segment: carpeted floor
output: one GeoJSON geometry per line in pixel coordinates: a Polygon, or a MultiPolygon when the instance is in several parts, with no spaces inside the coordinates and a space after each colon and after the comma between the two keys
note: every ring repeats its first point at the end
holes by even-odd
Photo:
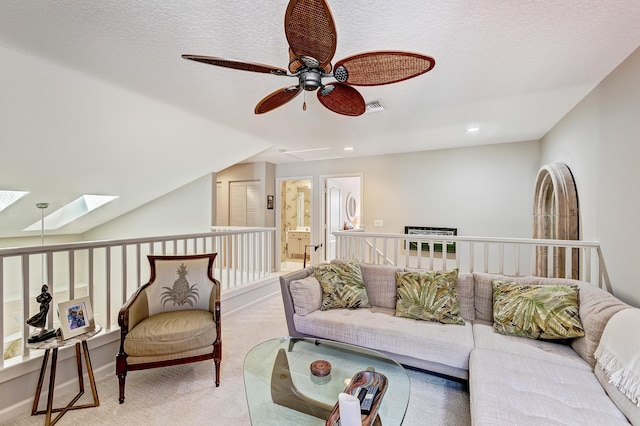
{"type": "MultiPolygon", "coordinates": [[[[243,362],[246,353],[257,344],[268,339],[288,335],[281,300],[275,297],[256,307],[251,307],[223,318],[223,355],[220,387],[216,388],[214,382],[214,368],[212,362],[202,362],[179,366],[132,372],[127,376],[126,399],[124,404],[118,404],[118,387],[115,375],[98,380],[97,385],[100,401],[100,407],[67,412],[57,425],[205,425],[240,426],[251,425],[245,398],[243,379],[243,362]]],[[[444,425],[466,426],[471,424],[469,410],[469,394],[461,384],[414,370],[407,370],[411,384],[411,396],[403,426],[444,425]]],[[[13,426],[40,425],[44,422],[44,416],[34,416],[25,415],[4,424],[13,426]]],[[[60,395],[61,404],[68,401],[69,395],[60,395]]],[[[254,426],[259,426],[259,421],[254,420],[254,426]]]]}

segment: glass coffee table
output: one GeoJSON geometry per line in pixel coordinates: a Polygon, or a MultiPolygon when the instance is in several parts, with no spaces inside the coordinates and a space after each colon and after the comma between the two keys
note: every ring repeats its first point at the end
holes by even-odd
{"type": "Polygon", "coordinates": [[[410,381],[403,367],[382,353],[356,346],[319,339],[285,337],[264,342],[256,346],[246,355],[244,363],[244,379],[249,412],[253,426],[273,425],[324,425],[338,399],[338,394],[344,391],[354,374],[368,369],[386,375],[388,385],[378,411],[378,419],[375,424],[387,426],[401,424],[407,408],[410,392],[410,381]],[[317,377],[311,374],[310,365],[317,360],[328,361],[331,365],[331,374],[325,377],[317,377]]]}

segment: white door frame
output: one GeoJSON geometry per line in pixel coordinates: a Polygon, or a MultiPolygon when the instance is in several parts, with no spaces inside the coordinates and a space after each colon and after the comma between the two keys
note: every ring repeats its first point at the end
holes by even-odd
{"type": "Polygon", "coordinates": [[[297,176],[295,177],[284,177],[276,178],[275,212],[275,223],[276,231],[275,238],[276,270],[280,272],[281,262],[281,252],[282,248],[281,241],[282,237],[281,232],[286,232],[281,230],[282,226],[281,215],[281,210],[282,200],[280,199],[282,194],[282,186],[286,181],[307,180],[311,182],[310,193],[310,240],[312,245],[314,240],[315,242],[314,233],[316,228],[314,225],[314,208],[316,204],[315,201],[314,176],[297,176]]]}
{"type": "Polygon", "coordinates": [[[356,177],[360,179],[360,197],[359,201],[360,211],[360,223],[364,223],[363,216],[364,218],[364,176],[362,172],[358,173],[349,173],[326,175],[319,175],[321,194],[320,198],[321,202],[320,214],[321,226],[321,241],[323,245],[321,254],[324,261],[327,261],[327,252],[324,248],[327,243],[326,239],[327,225],[327,207],[326,203],[327,189],[327,182],[329,179],[342,178],[351,178],[356,177]]]}

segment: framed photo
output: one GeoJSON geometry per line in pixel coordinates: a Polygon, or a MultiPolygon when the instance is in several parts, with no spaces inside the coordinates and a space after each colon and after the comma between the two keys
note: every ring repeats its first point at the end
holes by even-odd
{"type": "Polygon", "coordinates": [[[267,209],[272,210],[270,209],[274,209],[274,196],[272,195],[267,195],[267,209]]]}
{"type": "MultiPolygon", "coordinates": [[[[457,235],[457,228],[424,227],[418,226],[405,226],[405,234],[431,236],[453,236],[457,235]]],[[[456,253],[456,246],[455,242],[448,242],[446,249],[447,253],[456,253]]],[[[409,250],[417,250],[418,241],[409,241],[409,250]]],[[[442,252],[443,248],[441,243],[434,243],[434,252],[442,252]]],[[[421,251],[428,251],[430,243],[426,242],[422,242],[421,251]]]]}
{"type": "Polygon", "coordinates": [[[85,333],[94,330],[95,326],[91,304],[88,296],[64,302],[58,303],[58,312],[62,337],[65,340],[85,333]]]}

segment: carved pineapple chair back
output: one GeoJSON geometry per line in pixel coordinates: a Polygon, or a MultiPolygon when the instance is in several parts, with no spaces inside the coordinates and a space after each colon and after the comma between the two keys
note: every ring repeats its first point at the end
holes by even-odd
{"type": "Polygon", "coordinates": [[[147,369],[213,359],[215,367],[215,385],[220,386],[220,365],[222,353],[220,303],[220,282],[213,277],[213,263],[217,253],[176,256],[148,256],[151,270],[150,279],[134,293],[119,311],[118,320],[121,331],[120,349],[116,359],[116,372],[119,382],[119,402],[124,403],[125,380],[128,371],[147,369]]]}

